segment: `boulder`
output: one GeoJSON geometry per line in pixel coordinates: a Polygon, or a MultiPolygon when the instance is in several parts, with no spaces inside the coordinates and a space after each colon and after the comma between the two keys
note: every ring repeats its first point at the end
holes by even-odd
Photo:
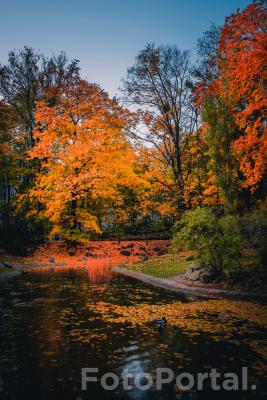
{"type": "Polygon", "coordinates": [[[166,253],[163,249],[159,249],[157,252],[157,255],[161,256],[159,255],[164,255],[166,253]]]}
{"type": "Polygon", "coordinates": [[[3,260],[2,265],[5,267],[11,269],[13,268],[13,266],[10,262],[4,261],[3,260]]]}
{"type": "Polygon", "coordinates": [[[126,256],[130,256],[131,254],[131,252],[127,250],[122,250],[121,249],[120,254],[126,256]]]}
{"type": "Polygon", "coordinates": [[[203,270],[203,267],[198,264],[194,263],[191,263],[190,267],[191,269],[196,271],[197,270],[203,270]]]}
{"type": "Polygon", "coordinates": [[[161,248],[157,247],[154,247],[152,250],[155,252],[161,251],[161,248]]]}
{"type": "Polygon", "coordinates": [[[185,278],[186,278],[193,281],[198,281],[200,277],[201,271],[202,273],[201,269],[197,269],[189,268],[185,274],[185,278]]]}
{"type": "Polygon", "coordinates": [[[185,277],[190,280],[194,281],[198,281],[200,278],[200,276],[203,271],[201,267],[199,265],[195,264],[191,264],[190,268],[189,268],[185,274],[185,277]]]}

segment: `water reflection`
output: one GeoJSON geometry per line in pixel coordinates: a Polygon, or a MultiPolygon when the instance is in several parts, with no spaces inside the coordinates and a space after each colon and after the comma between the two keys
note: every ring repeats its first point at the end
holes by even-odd
{"type": "MultiPolygon", "coordinates": [[[[181,371],[202,372],[214,367],[224,371],[239,371],[242,366],[249,366],[251,382],[259,385],[258,393],[248,392],[241,394],[227,392],[227,398],[248,400],[265,398],[262,375],[266,366],[266,357],[263,351],[266,340],[266,327],[263,320],[266,308],[257,304],[225,301],[198,301],[174,294],[119,277],[111,281],[102,283],[94,278],[97,274],[89,276],[87,270],[52,273],[30,272],[6,282],[1,288],[0,303],[1,320],[0,331],[0,399],[43,399],[47,400],[112,399],[214,399],[214,394],[207,391],[203,392],[177,393],[172,384],[166,386],[162,392],[155,391],[154,385],[148,393],[136,390],[126,392],[120,387],[114,392],[105,392],[96,384],[92,384],[88,392],[81,392],[81,368],[86,367],[92,368],[98,367],[101,373],[108,372],[121,372],[126,368],[135,375],[141,372],[149,372],[154,378],[157,367],[168,367],[177,372],[181,371]],[[152,320],[162,315],[167,315],[168,324],[160,336],[152,320]],[[123,323],[127,317],[132,325],[124,329],[123,323]]],[[[225,393],[216,393],[216,398],[225,399],[225,393]]]]}

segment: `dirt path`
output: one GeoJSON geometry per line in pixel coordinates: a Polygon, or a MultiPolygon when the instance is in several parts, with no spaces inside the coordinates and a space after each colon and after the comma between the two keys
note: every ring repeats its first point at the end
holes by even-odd
{"type": "Polygon", "coordinates": [[[171,278],[166,279],[158,278],[147,275],[140,272],[132,271],[123,269],[119,267],[114,267],[113,270],[115,272],[128,277],[139,280],[143,282],[169,290],[174,291],[180,292],[191,295],[195,295],[203,297],[214,298],[228,298],[250,300],[262,300],[267,299],[267,293],[255,293],[246,291],[238,290],[234,290],[210,287],[191,286],[191,285],[185,283],[183,278],[181,275],[175,276],[171,278]]]}

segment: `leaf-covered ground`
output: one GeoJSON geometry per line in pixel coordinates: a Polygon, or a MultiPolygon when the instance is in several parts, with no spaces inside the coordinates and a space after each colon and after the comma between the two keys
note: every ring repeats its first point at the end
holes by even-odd
{"type": "Polygon", "coordinates": [[[54,263],[66,263],[74,268],[87,265],[89,266],[93,263],[104,264],[107,262],[111,265],[119,265],[149,257],[166,252],[168,244],[168,240],[155,240],[113,241],[105,240],[107,241],[92,241],[70,248],[65,243],[60,241],[54,242],[50,242],[46,245],[40,247],[26,256],[22,257],[16,257],[4,254],[0,258],[10,261],[16,265],[50,264],[52,259],[54,263]]]}

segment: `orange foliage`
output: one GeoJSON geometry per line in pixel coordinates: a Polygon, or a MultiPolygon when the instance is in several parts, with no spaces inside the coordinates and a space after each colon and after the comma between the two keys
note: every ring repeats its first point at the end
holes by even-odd
{"type": "Polygon", "coordinates": [[[74,248],[68,248],[65,243],[60,241],[52,242],[35,250],[30,256],[24,257],[13,257],[9,256],[8,258],[13,264],[18,266],[26,272],[33,270],[37,272],[59,272],[63,270],[71,270],[84,269],[87,273],[91,283],[94,284],[108,282],[111,278],[112,274],[111,270],[113,266],[125,265],[134,261],[140,260],[144,257],[156,255],[167,250],[168,240],[152,240],[146,241],[136,240],[134,241],[93,241],[81,244],[74,248]]]}
{"type": "Polygon", "coordinates": [[[267,40],[266,35],[267,23],[266,2],[261,0],[251,4],[242,12],[238,12],[233,14],[227,19],[222,31],[219,49],[222,59],[223,68],[224,74],[229,83],[229,88],[231,95],[238,104],[235,114],[237,124],[245,133],[233,143],[233,150],[240,160],[240,168],[246,178],[245,186],[251,187],[253,190],[262,179],[267,166],[267,137],[266,126],[264,122],[266,119],[266,108],[267,102],[265,88],[267,77],[267,53],[266,48],[267,40]]]}
{"type": "Polygon", "coordinates": [[[215,102],[221,98],[228,98],[228,113],[233,116],[239,130],[239,137],[233,140],[231,148],[233,156],[239,161],[239,169],[245,178],[242,184],[245,188],[249,188],[253,192],[264,178],[267,166],[267,143],[266,120],[266,107],[267,103],[266,96],[267,65],[266,36],[267,22],[266,1],[260,0],[251,3],[243,12],[238,11],[227,18],[220,37],[217,62],[219,67],[219,76],[211,82],[202,81],[198,85],[196,92],[197,103],[200,108],[205,104],[205,96],[209,97],[211,95],[215,102]]]}
{"type": "Polygon", "coordinates": [[[66,229],[74,229],[78,228],[85,232],[101,232],[96,210],[109,210],[114,213],[114,217],[119,223],[127,220],[128,214],[123,208],[123,189],[130,189],[143,194],[146,188],[146,182],[138,172],[136,153],[122,131],[130,124],[130,113],[121,107],[97,86],[81,81],[75,87],[65,88],[59,101],[55,106],[50,107],[44,102],[39,102],[36,113],[35,146],[29,153],[30,158],[38,158],[42,166],[37,176],[35,185],[30,192],[30,198],[36,199],[44,205],[41,214],[53,224],[52,234],[62,233],[62,227],[66,229]]]}

